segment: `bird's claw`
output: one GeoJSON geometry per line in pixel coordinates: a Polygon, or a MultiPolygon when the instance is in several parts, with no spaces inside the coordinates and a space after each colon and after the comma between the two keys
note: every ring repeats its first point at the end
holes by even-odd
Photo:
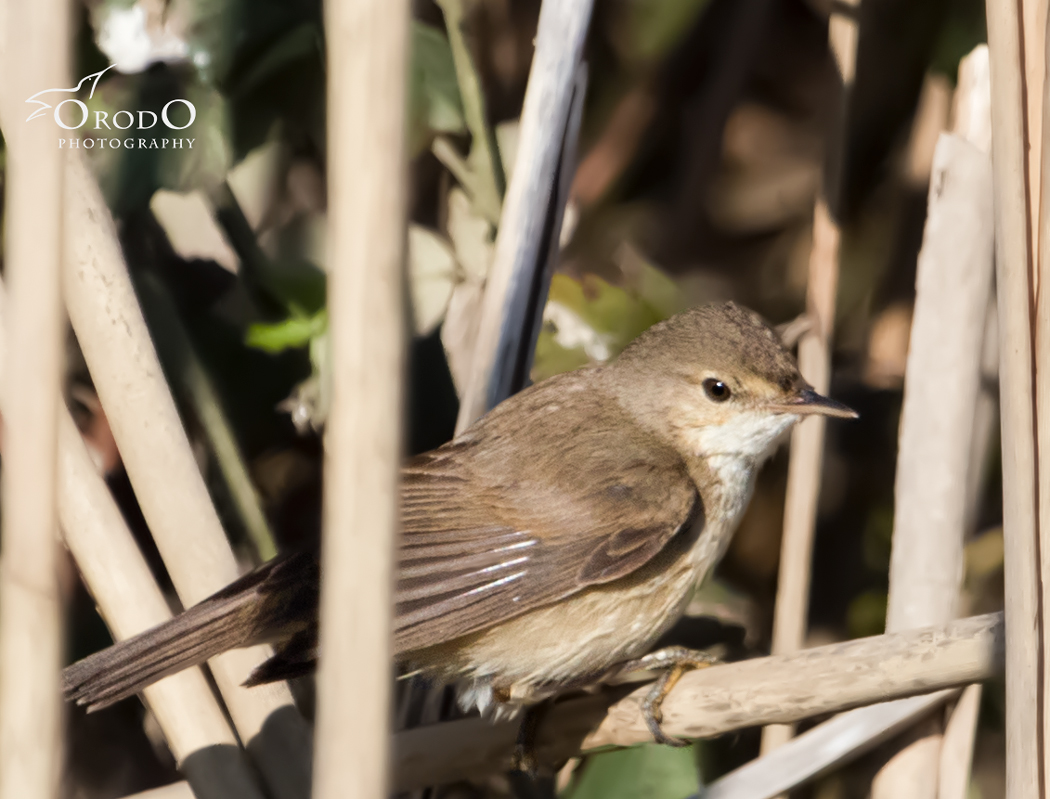
{"type": "Polygon", "coordinates": [[[620,669],[622,673],[640,670],[661,670],[661,674],[652,686],[642,703],[641,709],[644,720],[655,741],[659,743],[675,747],[689,746],[690,741],[667,735],[662,728],[662,703],[683,674],[689,671],[710,666],[720,662],[717,658],[705,652],[679,647],[668,647],[627,663],[620,669]]]}

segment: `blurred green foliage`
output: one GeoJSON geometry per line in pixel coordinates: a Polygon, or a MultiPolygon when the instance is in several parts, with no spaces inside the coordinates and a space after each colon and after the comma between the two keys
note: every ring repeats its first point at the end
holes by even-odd
{"type": "Polygon", "coordinates": [[[882,634],[885,630],[887,610],[887,593],[882,590],[869,590],[855,597],[851,600],[847,609],[847,627],[851,638],[859,638],[882,634]]]}
{"type": "Polygon", "coordinates": [[[427,147],[435,133],[461,134],[466,128],[454,62],[448,40],[444,33],[433,27],[417,21],[412,22],[412,53],[410,87],[409,91],[410,109],[408,138],[410,154],[416,155],[427,147]]]}
{"type": "Polygon", "coordinates": [[[688,304],[685,293],[672,279],[652,264],[640,261],[631,275],[625,276],[622,286],[617,286],[595,275],[586,275],[580,280],[561,274],[554,275],[550,287],[546,320],[538,338],[533,368],[533,379],[538,380],[596,361],[603,361],[615,356],[645,329],[685,308],[688,304]]]}
{"type": "Polygon", "coordinates": [[[622,23],[623,31],[619,39],[624,57],[640,66],[653,64],[673,50],[679,44],[708,4],[709,0],[629,0],[622,23]]]}
{"type": "Polygon", "coordinates": [[[655,744],[651,744],[594,755],[588,758],[579,775],[563,795],[567,799],[683,799],[698,792],[699,784],[696,756],[692,747],[676,748],[655,744]]]}

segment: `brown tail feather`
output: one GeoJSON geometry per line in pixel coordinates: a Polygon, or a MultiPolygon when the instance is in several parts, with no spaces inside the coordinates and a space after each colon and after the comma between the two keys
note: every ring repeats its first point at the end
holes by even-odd
{"type": "Polygon", "coordinates": [[[141,691],[161,678],[201,663],[229,649],[286,638],[315,624],[318,589],[318,570],[316,557],[303,553],[267,563],[200,603],[167,622],[92,655],[66,668],[63,675],[63,687],[67,698],[87,707],[89,711],[100,709],[141,691]]]}
{"type": "Polygon", "coordinates": [[[67,697],[91,711],[100,709],[135,694],[163,677],[202,663],[221,652],[248,644],[253,625],[244,623],[246,614],[250,613],[257,597],[249,593],[238,596],[212,598],[190,609],[169,621],[90,656],[66,668],[63,674],[63,688],[67,697]]]}

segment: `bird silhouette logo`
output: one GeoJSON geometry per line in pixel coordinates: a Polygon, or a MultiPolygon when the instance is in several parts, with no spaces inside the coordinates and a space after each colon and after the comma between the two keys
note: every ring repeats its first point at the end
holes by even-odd
{"type": "Polygon", "coordinates": [[[90,91],[87,99],[91,99],[101,76],[116,65],[110,65],[104,69],[82,78],[74,88],[57,88],[42,90],[29,98],[24,102],[39,105],[26,120],[28,122],[46,113],[53,106],[44,100],[38,99],[45,95],[59,94],[72,96],[64,99],[76,98],[87,82],[92,81],[90,91]]]}

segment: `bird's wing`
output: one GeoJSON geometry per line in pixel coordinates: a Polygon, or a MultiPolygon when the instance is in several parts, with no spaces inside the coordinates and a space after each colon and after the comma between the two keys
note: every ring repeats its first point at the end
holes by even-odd
{"type": "Polygon", "coordinates": [[[596,427],[588,420],[587,430],[577,430],[572,447],[551,447],[548,440],[524,455],[534,462],[507,465],[504,475],[477,475],[485,455],[468,451],[477,444],[456,442],[412,462],[402,470],[402,534],[398,558],[395,622],[395,648],[398,653],[419,649],[475,632],[594,585],[611,582],[637,572],[680,535],[700,528],[692,523],[702,512],[700,497],[678,456],[656,443],[637,436],[617,437],[618,431],[596,427]],[[564,458],[535,467],[535,457],[564,458]]]}

